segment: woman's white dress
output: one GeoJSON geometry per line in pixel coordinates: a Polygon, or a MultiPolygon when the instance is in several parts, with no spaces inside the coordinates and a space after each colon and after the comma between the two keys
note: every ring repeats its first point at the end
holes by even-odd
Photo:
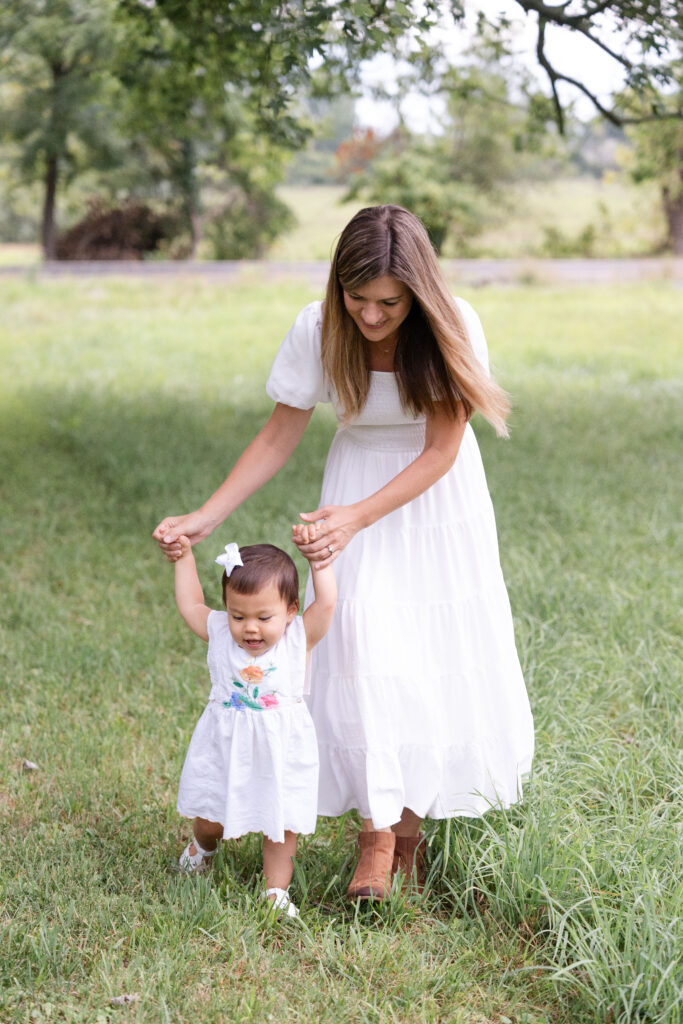
{"type": "Polygon", "coordinates": [[[318,753],[314,726],[303,696],[306,667],[306,640],[303,622],[299,615],[289,624],[281,640],[262,655],[253,657],[236,645],[230,633],[226,611],[211,611],[208,618],[209,644],[207,658],[212,685],[208,703],[194,730],[181,775],[177,806],[180,814],[191,819],[196,816],[223,824],[223,838],[235,838],[250,832],[262,832],[275,842],[284,842],[284,832],[313,833],[317,822],[318,753]]]}
{"type": "MultiPolygon", "coordinates": [[[[500,566],[494,515],[475,435],[468,424],[454,467],[426,492],[357,534],[335,561],[339,598],[332,628],[312,653],[310,704],[320,752],[319,814],[336,816],[354,807],[378,829],[394,824],[406,806],[422,817],[478,816],[491,807],[507,807],[521,797],[521,779],[530,769],[533,752],[533,722],[515,645],[509,601],[500,566]]],[[[402,411],[394,373],[373,372],[368,400],[358,419],[337,431],[328,454],[320,505],[352,504],[377,491],[417,457],[424,447],[425,421],[402,411]]],[[[303,308],[277,354],[267,385],[268,395],[279,402],[307,410],[320,401],[336,403],[324,380],[320,360],[321,302],[303,308]]],[[[463,300],[458,300],[475,353],[488,369],[486,344],[477,313],[463,300]]]]}

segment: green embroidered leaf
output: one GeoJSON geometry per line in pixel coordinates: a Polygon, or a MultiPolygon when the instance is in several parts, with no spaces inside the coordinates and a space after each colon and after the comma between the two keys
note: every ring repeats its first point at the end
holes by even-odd
{"type": "Polygon", "coordinates": [[[256,710],[262,711],[263,709],[261,705],[244,695],[241,695],[240,698],[242,702],[245,706],[250,708],[256,710]]]}
{"type": "Polygon", "coordinates": [[[244,689],[244,684],[236,679],[233,679],[233,684],[241,689],[244,689]]]}
{"type": "Polygon", "coordinates": [[[258,687],[255,687],[253,691],[253,695],[254,699],[258,697],[258,693],[259,691],[258,687]]]}

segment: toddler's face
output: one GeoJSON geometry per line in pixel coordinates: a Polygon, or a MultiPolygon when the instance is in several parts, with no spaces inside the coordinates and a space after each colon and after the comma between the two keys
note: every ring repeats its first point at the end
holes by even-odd
{"type": "Polygon", "coordinates": [[[226,607],[230,632],[238,646],[253,656],[262,655],[281,639],[287,626],[293,619],[297,612],[296,604],[289,606],[281,596],[277,584],[272,580],[261,590],[253,594],[244,595],[233,592],[228,585],[226,589],[226,607]]]}

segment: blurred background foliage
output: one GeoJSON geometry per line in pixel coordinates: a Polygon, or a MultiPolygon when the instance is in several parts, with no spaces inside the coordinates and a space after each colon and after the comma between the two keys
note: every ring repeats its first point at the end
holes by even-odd
{"type": "Polygon", "coordinates": [[[624,255],[683,252],[683,121],[681,117],[681,11],[672,2],[548,5],[531,0],[508,0],[518,12],[467,20],[464,4],[427,0],[417,8],[399,0],[351,0],[343,5],[307,0],[287,5],[253,0],[5,0],[0,15],[0,243],[39,243],[46,258],[258,258],[287,251],[283,241],[296,225],[296,206],[311,208],[316,187],[327,187],[321,198],[350,203],[395,202],[413,209],[426,223],[436,248],[445,255],[624,255]],[[589,67],[568,76],[558,71],[544,51],[547,27],[583,37],[615,61],[621,84],[607,103],[589,84],[589,67]],[[362,68],[379,53],[395,59],[390,79],[373,87],[375,97],[392,105],[386,125],[361,124],[356,111],[362,68]],[[519,33],[531,19],[537,28],[536,68],[520,58],[519,33]],[[417,125],[404,117],[408,99],[422,94],[438,112],[417,125]],[[537,224],[532,238],[502,232],[520,216],[537,224]],[[568,225],[562,219],[569,194],[584,197],[568,225]],[[578,115],[573,96],[590,100],[592,113],[578,115]],[[444,42],[456,36],[465,42],[455,59],[444,42]],[[306,190],[307,200],[287,203],[292,187],[306,190]],[[541,196],[548,202],[542,214],[533,203],[541,196]],[[630,231],[646,219],[648,231],[630,231]]]}

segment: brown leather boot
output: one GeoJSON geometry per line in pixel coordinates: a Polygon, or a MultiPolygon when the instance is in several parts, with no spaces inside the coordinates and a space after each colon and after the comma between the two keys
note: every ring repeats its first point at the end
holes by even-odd
{"type": "Polygon", "coordinates": [[[353,878],[347,890],[348,898],[364,898],[384,899],[390,894],[391,884],[391,874],[396,838],[394,832],[370,831],[360,831],[358,841],[360,856],[353,878]]]}
{"type": "Polygon", "coordinates": [[[411,887],[415,887],[418,893],[422,894],[424,887],[424,873],[422,844],[423,840],[422,832],[412,837],[396,836],[395,848],[393,860],[392,875],[401,870],[403,877],[402,888],[404,892],[411,887]]]}

